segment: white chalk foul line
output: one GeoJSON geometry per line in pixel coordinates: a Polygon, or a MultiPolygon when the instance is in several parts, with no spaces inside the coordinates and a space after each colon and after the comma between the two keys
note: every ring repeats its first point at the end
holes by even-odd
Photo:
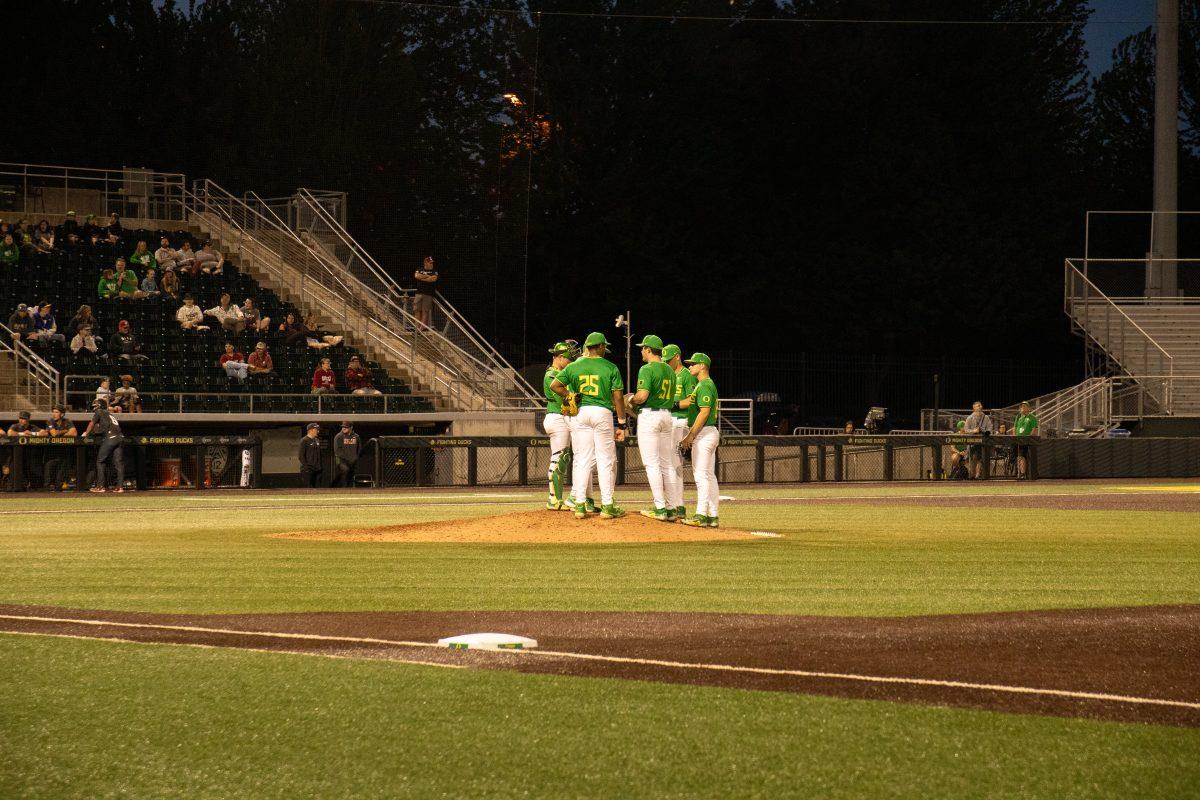
{"type": "MultiPolygon", "coordinates": [[[[150,513],[176,513],[180,511],[204,511],[214,513],[238,513],[248,510],[279,510],[302,511],[310,509],[346,509],[346,503],[313,503],[302,507],[291,505],[249,504],[226,508],[215,508],[210,505],[130,507],[118,506],[114,509],[123,512],[150,513]]],[[[480,502],[454,502],[363,503],[354,505],[356,509],[387,508],[399,508],[480,506],[480,502]]],[[[105,511],[97,507],[84,508],[12,510],[0,511],[0,516],[89,514],[105,511]]],[[[540,499],[532,497],[525,501],[502,500],[488,501],[487,505],[527,505],[540,503],[540,499]]]]}
{"type": "MultiPolygon", "coordinates": [[[[1200,702],[1193,702],[1104,693],[937,679],[864,675],[860,674],[688,662],[546,650],[505,651],[506,652],[589,661],[696,670],[836,680],[871,683],[940,687],[1013,694],[1058,697],[1071,699],[1135,704],[1200,710],[1200,702]]],[[[435,643],[362,637],[337,636],[270,631],[250,631],[196,626],[119,622],[114,621],[0,614],[0,619],[64,624],[218,634],[242,636],[425,648],[441,647],[435,643]]]]}

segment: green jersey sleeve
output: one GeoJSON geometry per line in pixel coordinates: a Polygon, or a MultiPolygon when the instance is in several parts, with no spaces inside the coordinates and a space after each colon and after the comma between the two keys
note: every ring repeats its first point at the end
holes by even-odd
{"type": "Polygon", "coordinates": [[[561,413],[562,398],[551,389],[551,385],[560,372],[552,367],[547,369],[544,378],[543,386],[544,394],[547,400],[546,413],[561,413]]]}

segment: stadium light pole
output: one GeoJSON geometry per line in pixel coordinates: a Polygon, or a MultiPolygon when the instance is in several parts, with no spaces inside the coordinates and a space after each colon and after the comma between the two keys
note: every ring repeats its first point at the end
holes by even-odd
{"type": "Polygon", "coordinates": [[[1153,213],[1151,219],[1151,250],[1146,277],[1146,296],[1178,297],[1177,270],[1177,223],[1179,92],[1179,0],[1157,0],[1155,40],[1156,61],[1155,68],[1155,83],[1153,181],[1153,213]]]}
{"type": "Polygon", "coordinates": [[[631,310],[627,310],[623,315],[619,315],[615,321],[615,327],[625,329],[626,347],[626,384],[627,388],[631,385],[632,373],[631,374],[632,362],[631,356],[632,348],[631,310]]]}

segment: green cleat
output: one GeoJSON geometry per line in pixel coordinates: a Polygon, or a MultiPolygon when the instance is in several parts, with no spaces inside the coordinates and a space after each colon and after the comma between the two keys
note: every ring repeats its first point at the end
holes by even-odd
{"type": "Polygon", "coordinates": [[[590,497],[587,497],[585,503],[585,509],[587,513],[599,513],[600,510],[597,506],[594,499],[590,497]]]}
{"type": "Polygon", "coordinates": [[[679,520],[683,524],[692,527],[708,527],[708,518],[698,514],[694,514],[691,518],[679,520]]]}
{"type": "Polygon", "coordinates": [[[719,528],[719,517],[706,517],[706,526],[710,528],[719,528]]]}
{"type": "Polygon", "coordinates": [[[644,509],[639,512],[641,516],[665,522],[673,522],[672,510],[664,509],[653,508],[655,509],[644,509]]]}
{"type": "Polygon", "coordinates": [[[675,508],[673,512],[674,521],[681,522],[687,518],[686,507],[681,505],[675,508]]]}
{"type": "Polygon", "coordinates": [[[557,500],[553,497],[549,497],[546,504],[546,510],[561,510],[565,507],[563,501],[557,500]]]}
{"type": "Polygon", "coordinates": [[[600,515],[602,519],[613,519],[625,516],[625,510],[619,506],[612,504],[607,505],[603,505],[600,510],[600,515]]]}
{"type": "Polygon", "coordinates": [[[572,507],[573,514],[576,519],[585,519],[587,515],[586,505],[577,503],[574,503],[572,507]]]}

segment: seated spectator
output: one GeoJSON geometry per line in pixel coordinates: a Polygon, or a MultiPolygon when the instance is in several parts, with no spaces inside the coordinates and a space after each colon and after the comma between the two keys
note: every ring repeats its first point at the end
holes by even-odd
{"type": "Polygon", "coordinates": [[[80,242],[81,235],[81,231],[76,220],[76,212],[72,210],[67,213],[63,222],[56,228],[56,240],[60,246],[74,246],[80,242]]]}
{"type": "Polygon", "coordinates": [[[11,437],[24,436],[35,436],[40,434],[39,430],[31,424],[31,412],[24,410],[19,412],[18,417],[18,421],[8,428],[7,435],[11,437]]]}
{"type": "MultiPolygon", "coordinates": [[[[964,444],[955,444],[951,446],[950,456],[951,468],[948,477],[952,480],[964,480],[970,477],[966,465],[968,460],[969,446],[964,444]]],[[[962,434],[966,424],[964,420],[959,420],[956,424],[955,429],[957,434],[962,434]]]]}
{"type": "Polygon", "coordinates": [[[355,355],[350,358],[347,370],[345,371],[344,378],[347,390],[356,395],[382,395],[380,391],[373,386],[373,375],[371,370],[363,366],[359,357],[355,355]]]}
{"type": "Polygon", "coordinates": [[[311,316],[306,318],[305,322],[298,322],[294,313],[287,313],[284,323],[280,325],[279,330],[285,334],[285,344],[292,346],[303,344],[314,349],[325,349],[341,343],[343,337],[327,335],[309,326],[311,316]]]}
{"type": "Polygon", "coordinates": [[[96,390],[93,404],[97,401],[103,400],[113,411],[120,411],[113,406],[113,400],[114,394],[110,387],[110,379],[106,378],[102,378],[96,390]]]}
{"type": "Polygon", "coordinates": [[[31,256],[36,250],[36,243],[34,231],[29,226],[26,220],[22,219],[18,221],[14,234],[14,238],[16,243],[23,253],[31,256]]]}
{"type": "Polygon", "coordinates": [[[105,230],[106,235],[105,240],[112,244],[119,244],[124,237],[125,233],[119,217],[116,213],[112,213],[109,218],[109,222],[105,230]]]}
{"type": "Polygon", "coordinates": [[[33,323],[33,331],[32,338],[43,344],[54,344],[60,346],[65,346],[66,342],[64,335],[58,332],[56,320],[51,303],[43,302],[37,312],[32,315],[33,323]]]}
{"type": "Polygon", "coordinates": [[[170,243],[168,237],[164,236],[160,238],[160,248],[154,254],[154,259],[159,269],[166,270],[177,268],[177,251],[170,247],[170,243]]]}
{"type": "Polygon", "coordinates": [[[268,330],[271,321],[269,317],[262,316],[258,308],[256,307],[252,298],[245,298],[242,308],[242,312],[246,322],[247,327],[254,332],[262,332],[268,330]]]}
{"type": "Polygon", "coordinates": [[[220,298],[219,305],[204,312],[205,316],[213,317],[224,330],[235,336],[239,335],[246,328],[246,322],[241,308],[231,302],[231,296],[227,293],[223,293],[220,298]]]}
{"type": "Polygon", "coordinates": [[[250,354],[248,362],[248,371],[250,375],[266,375],[273,372],[273,360],[268,350],[265,342],[259,341],[256,346],[255,350],[250,354]]]}
{"type": "Polygon", "coordinates": [[[83,324],[78,329],[77,333],[72,339],[69,346],[73,355],[83,360],[103,359],[97,338],[93,335],[93,329],[91,325],[83,324]]]}
{"type": "Polygon", "coordinates": [[[313,314],[307,314],[304,319],[304,326],[309,332],[308,346],[316,348],[320,345],[329,346],[335,346],[340,345],[343,341],[343,336],[327,334],[319,328],[320,326],[313,314]]]}
{"type": "Polygon", "coordinates": [[[88,214],[85,219],[85,223],[80,230],[80,234],[83,241],[91,245],[107,241],[108,237],[107,229],[96,223],[96,216],[93,214],[88,214]]]}
{"type": "Polygon", "coordinates": [[[174,270],[167,270],[163,275],[159,287],[160,291],[165,295],[175,299],[178,298],[180,289],[179,278],[174,270]]]}
{"type": "Polygon", "coordinates": [[[202,324],[204,320],[204,313],[195,303],[194,299],[190,294],[184,297],[184,304],[178,310],[176,314],[176,318],[183,330],[209,330],[208,326],[202,324]]]}
{"type": "Polygon", "coordinates": [[[119,296],[125,298],[138,299],[142,299],[144,296],[140,289],[136,272],[125,264],[124,259],[117,259],[117,269],[116,278],[118,285],[119,296]]]}
{"type": "Polygon", "coordinates": [[[195,267],[196,259],[190,241],[184,241],[176,255],[176,260],[177,268],[183,271],[193,272],[195,267]]]}
{"type": "Polygon", "coordinates": [[[153,268],[148,270],[144,279],[142,280],[140,288],[141,294],[145,297],[155,297],[159,295],[159,291],[155,277],[157,272],[153,268]]]}
{"type": "Polygon", "coordinates": [[[12,233],[6,233],[3,237],[2,243],[0,243],[0,264],[9,267],[15,267],[20,260],[21,252],[19,247],[16,243],[12,233]]]}
{"type": "Polygon", "coordinates": [[[148,269],[157,266],[154,254],[148,250],[148,246],[146,240],[138,240],[134,253],[130,255],[129,262],[139,266],[144,269],[148,269]]]}
{"type": "Polygon", "coordinates": [[[224,352],[219,358],[218,362],[224,369],[229,378],[243,381],[248,377],[249,367],[245,360],[244,354],[237,350],[233,343],[227,342],[224,347],[224,352]]]}
{"type": "MultiPolygon", "coordinates": [[[[52,456],[46,460],[43,473],[43,486],[50,491],[58,492],[67,489],[71,465],[75,459],[75,455],[71,448],[51,450],[52,456]]],[[[57,403],[52,409],[47,427],[40,434],[53,438],[76,438],[78,434],[77,430],[66,415],[66,406],[57,403]]]]}
{"type": "Polygon", "coordinates": [[[119,320],[118,329],[109,339],[107,350],[110,359],[126,363],[148,363],[150,359],[141,353],[142,347],[139,339],[132,331],[130,323],[126,320],[119,320]]]}
{"type": "Polygon", "coordinates": [[[90,306],[85,304],[80,306],[76,314],[70,321],[68,325],[67,332],[71,334],[77,333],[82,326],[86,325],[95,328],[98,324],[90,306]]]}
{"type": "Polygon", "coordinates": [[[114,273],[114,270],[110,268],[105,268],[97,286],[97,293],[100,299],[112,299],[118,296],[119,292],[119,283],[114,273]]]}
{"type": "Polygon", "coordinates": [[[118,408],[123,410],[128,413],[139,413],[141,409],[140,400],[137,390],[132,384],[132,375],[126,374],[120,376],[121,385],[112,393],[118,408]]]}
{"type": "Polygon", "coordinates": [[[2,240],[4,236],[12,232],[10,224],[0,219],[0,240],[2,240]]]}
{"type": "Polygon", "coordinates": [[[206,242],[202,247],[201,251],[195,253],[195,270],[203,274],[222,274],[225,261],[223,254],[214,250],[210,242],[206,242]]]}
{"type": "Polygon", "coordinates": [[[315,395],[335,393],[336,391],[335,375],[331,366],[331,360],[327,357],[321,359],[320,364],[315,370],[312,378],[311,393],[315,395]]]}
{"type": "Polygon", "coordinates": [[[34,322],[27,305],[23,303],[18,305],[16,309],[9,319],[8,326],[12,333],[12,337],[14,341],[28,340],[33,338],[34,322]]]}
{"type": "Polygon", "coordinates": [[[52,252],[55,248],[55,237],[54,232],[45,218],[39,221],[35,234],[36,240],[35,245],[38,251],[47,253],[52,252]]]}

